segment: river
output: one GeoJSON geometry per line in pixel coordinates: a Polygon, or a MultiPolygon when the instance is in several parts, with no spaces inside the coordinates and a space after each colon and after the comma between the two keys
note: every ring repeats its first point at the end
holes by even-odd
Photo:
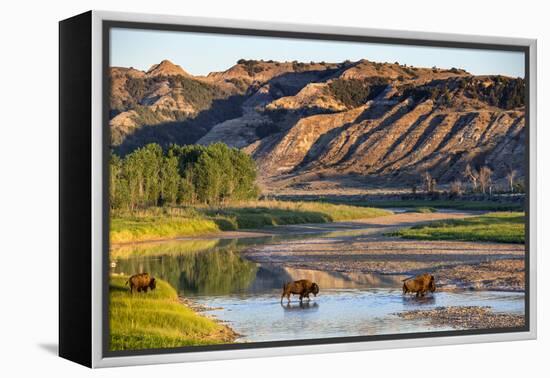
{"type": "Polygon", "coordinates": [[[197,238],[120,246],[111,250],[112,273],[133,274],[137,272],[147,272],[170,283],[181,295],[207,307],[206,313],[228,324],[241,336],[237,341],[249,342],[407,333],[451,329],[444,326],[432,326],[428,320],[415,320],[400,318],[396,314],[404,311],[452,306],[488,306],[495,312],[524,314],[524,294],[520,292],[492,291],[440,291],[421,299],[402,295],[401,288],[404,274],[370,274],[351,271],[347,272],[332,270],[330,264],[315,265],[315,269],[301,268],[299,257],[295,257],[291,265],[265,254],[265,251],[280,250],[284,252],[305,245],[317,250],[315,244],[320,240],[329,246],[333,240],[341,242],[342,237],[361,238],[363,244],[346,242],[346,253],[353,253],[350,248],[368,248],[369,239],[364,238],[370,228],[353,227],[349,229],[338,226],[337,231],[331,230],[321,233],[286,233],[254,238],[197,238]],[[321,288],[318,296],[300,304],[297,297],[293,297],[291,303],[279,302],[283,283],[304,278],[317,282],[321,288]],[[258,253],[248,254],[250,250],[260,252],[261,258],[257,258],[258,253]]]}

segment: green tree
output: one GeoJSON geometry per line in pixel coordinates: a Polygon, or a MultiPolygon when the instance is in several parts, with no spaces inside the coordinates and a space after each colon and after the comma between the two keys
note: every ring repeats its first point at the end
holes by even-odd
{"type": "Polygon", "coordinates": [[[124,165],[124,161],[116,155],[111,155],[110,166],[110,183],[109,187],[110,201],[110,207],[114,209],[119,208],[129,208],[130,204],[130,199],[128,186],[128,182],[125,176],[124,165]]]}
{"type": "Polygon", "coordinates": [[[173,205],[176,203],[178,196],[178,192],[181,179],[178,166],[179,163],[177,158],[172,156],[173,157],[164,157],[162,163],[160,174],[161,191],[160,196],[160,202],[163,204],[168,204],[173,205]]]}
{"type": "Polygon", "coordinates": [[[171,146],[165,153],[158,144],[149,144],[121,158],[113,154],[110,164],[110,199],[112,208],[124,208],[132,210],[141,207],[201,202],[211,204],[223,204],[233,200],[255,199],[258,195],[258,190],[255,184],[256,176],[256,168],[253,159],[238,149],[229,147],[221,142],[206,147],[194,145],[190,146],[171,146]]]}

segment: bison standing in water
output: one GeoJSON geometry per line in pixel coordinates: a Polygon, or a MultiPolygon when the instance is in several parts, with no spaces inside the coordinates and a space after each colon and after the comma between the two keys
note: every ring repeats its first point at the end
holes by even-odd
{"type": "Polygon", "coordinates": [[[126,283],[130,285],[130,292],[133,293],[135,288],[138,292],[144,291],[145,293],[149,289],[154,290],[156,287],[156,278],[152,277],[147,273],[140,273],[131,276],[126,283]]]}
{"type": "Polygon", "coordinates": [[[428,290],[433,293],[436,289],[434,276],[426,273],[417,276],[413,278],[405,279],[403,285],[403,292],[404,296],[407,292],[416,293],[416,297],[424,296],[428,290]]]}
{"type": "Polygon", "coordinates": [[[286,283],[283,287],[283,292],[281,296],[281,304],[285,295],[290,303],[290,295],[293,294],[298,295],[301,303],[304,297],[310,299],[308,294],[312,293],[315,297],[319,292],[319,286],[315,283],[305,279],[286,283]]]}

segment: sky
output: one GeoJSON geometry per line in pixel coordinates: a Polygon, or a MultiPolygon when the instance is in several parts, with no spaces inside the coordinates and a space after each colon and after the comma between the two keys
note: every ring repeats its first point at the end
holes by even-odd
{"type": "Polygon", "coordinates": [[[346,60],[356,61],[362,59],[378,62],[397,62],[418,67],[461,68],[475,75],[499,74],[514,77],[524,77],[524,57],[522,52],[515,52],[472,49],[411,46],[357,42],[324,41],[267,37],[223,35],[215,34],[114,28],[111,31],[110,66],[133,67],[145,71],[162,60],[168,59],[193,75],[205,75],[210,72],[227,70],[241,58],[250,59],[283,61],[318,62],[322,61],[336,63],[346,60]]]}

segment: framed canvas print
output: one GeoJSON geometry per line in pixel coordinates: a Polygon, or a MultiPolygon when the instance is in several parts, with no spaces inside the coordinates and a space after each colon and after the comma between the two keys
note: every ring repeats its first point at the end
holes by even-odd
{"type": "Polygon", "coordinates": [[[60,22],[60,356],[91,367],[98,367],[280,355],[528,339],[536,337],[536,40],[443,34],[91,11],[60,22]]]}

